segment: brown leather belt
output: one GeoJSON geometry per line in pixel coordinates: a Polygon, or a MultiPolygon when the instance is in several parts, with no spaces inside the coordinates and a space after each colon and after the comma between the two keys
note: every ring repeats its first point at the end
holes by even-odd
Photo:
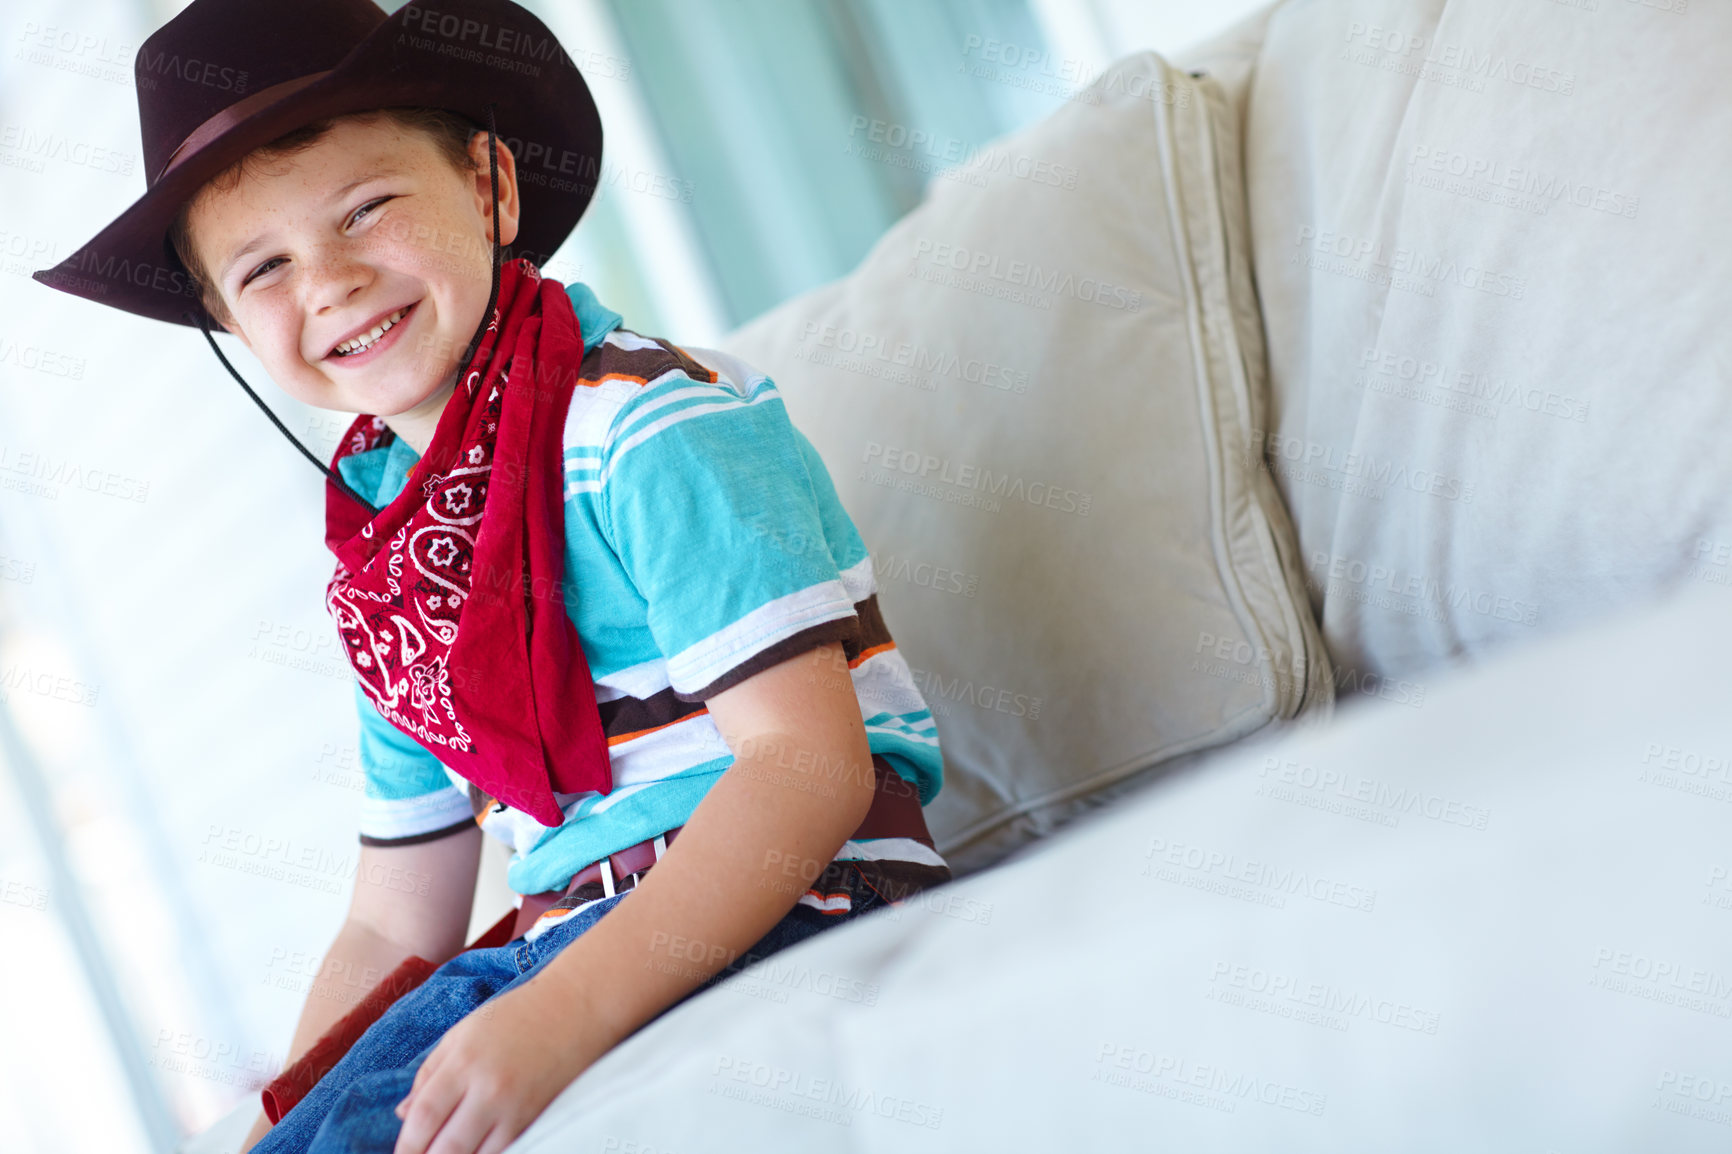
{"type": "MultiPolygon", "coordinates": [[[[511,932],[511,941],[521,936],[549,909],[562,898],[586,885],[601,885],[604,897],[631,889],[675,839],[681,827],[675,827],[662,834],[627,847],[577,872],[563,888],[524,896],[511,932]]],[[[894,771],[882,755],[873,754],[875,792],[869,811],[849,839],[910,838],[933,848],[916,787],[894,771]]]]}

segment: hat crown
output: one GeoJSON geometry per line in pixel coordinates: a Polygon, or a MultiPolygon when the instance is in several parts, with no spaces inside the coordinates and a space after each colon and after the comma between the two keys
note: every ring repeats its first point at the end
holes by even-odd
{"type": "Polygon", "coordinates": [[[499,141],[518,155],[520,221],[514,254],[544,263],[570,232],[597,190],[603,137],[600,116],[585,80],[552,31],[535,14],[512,0],[442,0],[437,10],[410,3],[389,16],[370,0],[196,0],[140,46],[134,67],[147,186],[140,198],[58,265],[32,274],[42,284],[139,315],[195,327],[207,317],[168,237],[177,214],[207,181],[247,154],[304,125],[384,107],[442,108],[480,124],[496,124],[499,141]]]}
{"type": "Polygon", "coordinates": [[[264,4],[256,0],[197,0],[140,44],[134,64],[142,147],[147,181],[154,183],[179,145],[207,120],[249,95],[281,83],[332,69],[388,17],[372,0],[281,0],[264,4]]]}

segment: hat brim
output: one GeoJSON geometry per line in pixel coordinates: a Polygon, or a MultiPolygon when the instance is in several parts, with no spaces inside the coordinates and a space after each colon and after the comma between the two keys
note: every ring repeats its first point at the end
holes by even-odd
{"type": "Polygon", "coordinates": [[[172,168],[104,229],[55,267],[32,274],[39,283],[148,318],[196,327],[200,321],[219,327],[204,310],[193,283],[167,238],[178,209],[208,180],[260,146],[313,121],[384,107],[409,106],[447,109],[486,125],[491,104],[499,140],[511,147],[516,160],[521,222],[511,253],[543,263],[570,234],[593,197],[601,175],[602,130],[599,114],[584,78],[543,23],[509,0],[454,0],[441,6],[441,14],[497,27],[508,23],[526,32],[517,43],[535,47],[518,52],[490,52],[434,35],[420,35],[396,17],[387,18],[328,74],[242,120],[172,168]]]}

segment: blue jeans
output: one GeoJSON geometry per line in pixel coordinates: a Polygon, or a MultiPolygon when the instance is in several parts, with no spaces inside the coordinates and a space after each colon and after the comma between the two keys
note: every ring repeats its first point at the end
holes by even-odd
{"type": "MultiPolygon", "coordinates": [[[[492,997],[528,982],[555,955],[628,895],[629,891],[592,904],[529,943],[520,938],[498,948],[465,951],[438,968],[425,982],[393,1004],[331,1071],[253,1147],[254,1154],[390,1154],[402,1126],[393,1109],[409,1092],[419,1067],[449,1028],[492,997]]],[[[857,901],[847,914],[825,914],[806,906],[795,906],[764,938],[695,993],[765,957],[882,903],[876,897],[857,901]]]]}

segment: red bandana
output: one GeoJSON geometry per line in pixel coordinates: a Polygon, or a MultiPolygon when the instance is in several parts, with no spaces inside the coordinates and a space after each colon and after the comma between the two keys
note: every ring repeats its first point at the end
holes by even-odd
{"type": "MultiPolygon", "coordinates": [[[[502,266],[497,310],[401,494],[374,517],[327,481],[327,541],[338,561],[325,598],[360,684],[383,716],[488,795],[550,827],[564,817],[553,792],[609,791],[612,771],[589,668],[561,594],[564,557],[562,431],[584,348],[577,319],[565,290],[524,259],[502,266]]],[[[360,415],[344,436],[331,462],[390,443],[394,435],[379,417],[360,415]]]]}

